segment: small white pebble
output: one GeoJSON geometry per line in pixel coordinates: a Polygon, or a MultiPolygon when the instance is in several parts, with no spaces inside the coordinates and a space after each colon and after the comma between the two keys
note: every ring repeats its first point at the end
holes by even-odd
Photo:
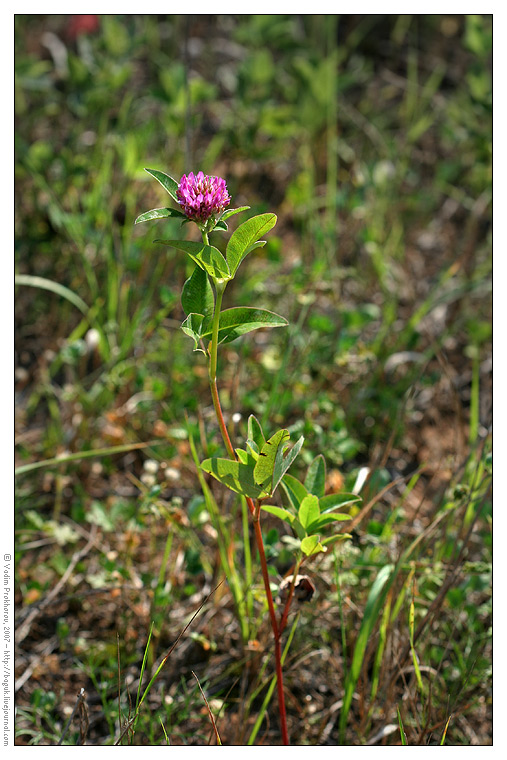
{"type": "Polygon", "coordinates": [[[144,463],[143,467],[146,472],[150,474],[155,474],[158,472],[159,468],[159,463],[155,460],[151,459],[147,459],[144,463]]]}

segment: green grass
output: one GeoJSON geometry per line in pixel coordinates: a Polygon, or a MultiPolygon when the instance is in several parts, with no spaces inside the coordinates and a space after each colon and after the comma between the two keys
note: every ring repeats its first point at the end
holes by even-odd
{"type": "MultiPolygon", "coordinates": [[[[318,589],[312,602],[300,606],[285,661],[290,735],[294,744],[368,744],[386,724],[400,727],[377,744],[481,744],[491,743],[491,103],[491,16],[166,16],[102,16],[97,33],[70,40],[64,16],[16,16],[16,604],[20,624],[52,591],[95,528],[99,537],[16,647],[23,684],[17,694],[17,743],[58,744],[80,688],[85,688],[89,745],[113,744],[119,737],[118,687],[123,715],[134,714],[143,658],[145,684],[207,594],[224,579],[172,653],[141,707],[132,744],[206,744],[216,739],[196,673],[224,744],[278,744],[269,639],[256,553],[251,546],[244,505],[197,475],[195,461],[223,452],[209,394],[205,364],[179,329],[183,316],[178,294],[191,269],[184,255],[152,243],[181,236],[176,219],[133,225],[139,212],[165,204],[164,191],[143,172],[147,165],[176,176],[195,169],[225,176],[234,206],[251,205],[250,215],[274,211],[279,220],[265,247],[248,258],[223,303],[271,309],[289,319],[290,327],[246,337],[225,348],[220,360],[223,407],[238,441],[245,437],[248,416],[253,412],[271,434],[280,426],[306,441],[293,473],[301,475],[320,451],[326,456],[329,489],[350,491],[366,466],[362,506],[353,508],[353,540],[306,566],[318,589]],[[56,64],[42,32],[53,32],[66,43],[67,62],[56,64]]],[[[273,585],[291,568],[283,524],[266,516],[263,523],[273,585]]],[[[62,743],[77,743],[83,715],[74,717],[62,743]]]]}

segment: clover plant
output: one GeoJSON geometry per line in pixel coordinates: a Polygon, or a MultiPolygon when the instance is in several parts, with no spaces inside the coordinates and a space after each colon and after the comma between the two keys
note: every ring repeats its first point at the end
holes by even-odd
{"type": "Polygon", "coordinates": [[[136,223],[173,217],[180,218],[183,225],[194,222],[200,230],[201,241],[166,239],[153,241],[181,250],[195,262],[195,269],[182,288],[181,301],[186,317],[180,328],[193,340],[195,351],[203,352],[207,361],[211,394],[227,457],[211,457],[200,463],[202,469],[230,490],[245,497],[254,529],[273,637],[280,722],[283,744],[289,744],[283,684],[281,641],[294,597],[309,599],[314,590],[309,577],[300,575],[301,568],[312,556],[326,551],[330,543],[348,537],[347,533],[337,532],[326,535],[327,530],[351,518],[341,509],[360,500],[355,494],[326,494],[326,470],[323,455],[317,456],[310,466],[303,482],[287,472],[303,447],[303,436],[291,445],[289,431],[281,428],[267,437],[255,415],[248,419],[247,438],[242,448],[236,447],[231,440],[222,411],[217,382],[218,345],[229,343],[247,333],[260,328],[286,326],[289,322],[284,317],[267,310],[249,306],[240,306],[222,310],[222,300],[227,284],[233,279],[246,256],[267,243],[262,239],[275,225],[278,219],[273,212],[256,215],[241,223],[228,239],[224,253],[209,241],[210,233],[228,232],[227,220],[234,215],[247,211],[250,207],[228,208],[231,200],[224,179],[191,172],[178,182],[161,170],[145,169],[165,188],[175,205],[146,211],[136,219],[136,223]],[[287,544],[294,554],[294,562],[290,575],[280,588],[281,609],[277,609],[271,588],[261,527],[261,516],[264,511],[289,524],[293,533],[287,544]],[[279,486],[283,491],[285,507],[274,503],[279,486]]]}

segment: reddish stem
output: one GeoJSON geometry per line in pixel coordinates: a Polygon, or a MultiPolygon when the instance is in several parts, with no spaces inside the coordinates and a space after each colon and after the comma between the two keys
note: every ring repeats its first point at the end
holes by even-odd
{"type": "Polygon", "coordinates": [[[254,525],[255,533],[260,559],[263,578],[274,639],[275,651],[275,663],[280,720],[283,744],[289,746],[289,740],[287,727],[285,701],[283,686],[283,675],[281,659],[281,632],[277,622],[271,590],[262,534],[259,517],[259,510],[255,510],[252,500],[246,499],[251,502],[250,509],[254,508],[254,525]]]}
{"type": "MultiPolygon", "coordinates": [[[[264,548],[263,538],[260,526],[260,502],[255,506],[253,500],[247,496],[246,501],[253,518],[256,540],[260,560],[263,579],[274,640],[275,654],[275,664],[280,721],[283,745],[289,745],[283,684],[283,675],[281,657],[281,630],[277,622],[272,593],[270,586],[268,568],[264,548]]],[[[225,422],[222,411],[215,377],[210,377],[211,392],[215,410],[222,436],[230,458],[236,460],[237,458],[225,422]]]]}
{"type": "Polygon", "coordinates": [[[237,458],[234,448],[230,439],[226,424],[223,415],[220,402],[217,385],[216,378],[210,380],[211,393],[217,418],[220,428],[222,436],[230,458],[236,460],[237,458]]]}

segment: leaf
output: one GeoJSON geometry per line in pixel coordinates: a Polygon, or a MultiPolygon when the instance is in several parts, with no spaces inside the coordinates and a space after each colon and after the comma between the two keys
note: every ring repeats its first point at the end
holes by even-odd
{"type": "Polygon", "coordinates": [[[287,510],[276,506],[268,505],[262,505],[262,509],[278,517],[282,520],[291,524],[295,521],[295,516],[287,510]]]}
{"type": "Polygon", "coordinates": [[[321,514],[327,514],[333,511],[362,501],[362,498],[352,493],[342,493],[338,494],[332,494],[323,497],[319,499],[321,514]]]}
{"type": "Polygon", "coordinates": [[[343,514],[339,513],[340,514],[334,514],[320,515],[315,521],[308,525],[307,530],[309,533],[319,531],[323,528],[332,523],[336,521],[345,521],[351,519],[350,515],[343,514]]]}
{"type": "Polygon", "coordinates": [[[325,460],[322,454],[320,454],[314,459],[309,468],[305,480],[305,486],[310,494],[314,494],[319,498],[324,496],[325,492],[326,469],[325,460]]]}
{"type": "Polygon", "coordinates": [[[178,210],[169,208],[159,208],[157,209],[153,209],[144,213],[137,217],[134,223],[136,224],[150,220],[171,217],[180,217],[186,218],[185,214],[178,210]]]}
{"type": "Polygon", "coordinates": [[[145,171],[155,178],[164,188],[175,201],[178,202],[177,194],[176,194],[179,184],[171,177],[162,171],[145,168],[145,171]]]}
{"type": "Polygon", "coordinates": [[[247,464],[249,460],[249,456],[248,452],[242,449],[238,448],[235,449],[239,461],[243,464],[247,464]]]}
{"type": "Polygon", "coordinates": [[[280,481],[292,464],[302,448],[304,441],[304,436],[301,436],[284,459],[281,452],[276,461],[273,482],[273,491],[276,489],[280,481]]]}
{"type": "Polygon", "coordinates": [[[195,262],[211,276],[216,279],[231,279],[231,274],[227,262],[219,250],[213,246],[207,245],[202,242],[175,240],[162,240],[158,239],[153,242],[170,246],[183,251],[189,255],[195,262]]]}
{"type": "Polygon", "coordinates": [[[231,490],[242,495],[252,498],[259,498],[264,492],[262,488],[254,481],[253,470],[254,472],[254,459],[248,465],[234,460],[213,457],[202,462],[201,467],[204,471],[209,473],[220,482],[231,490]]]}
{"type": "MultiPolygon", "coordinates": [[[[218,343],[227,343],[231,342],[240,336],[254,330],[266,327],[276,327],[287,326],[288,322],[282,317],[270,311],[251,307],[236,307],[224,310],[220,314],[218,343]]],[[[212,333],[212,317],[206,319],[202,333],[203,337],[211,337],[212,333]]]]}
{"type": "Polygon", "coordinates": [[[302,500],[305,498],[308,492],[303,484],[293,476],[286,474],[282,480],[282,485],[294,509],[298,510],[302,500]]]}
{"type": "Polygon", "coordinates": [[[255,482],[260,484],[270,481],[271,488],[268,492],[273,493],[272,484],[274,480],[274,472],[277,454],[281,451],[282,457],[284,449],[290,440],[290,435],[287,429],[278,430],[262,447],[255,467],[254,474],[255,482]]]}
{"type": "Polygon", "coordinates": [[[319,502],[318,497],[312,494],[308,494],[302,501],[298,511],[298,517],[301,524],[306,531],[309,532],[309,526],[320,518],[319,502]]]}
{"type": "Polygon", "coordinates": [[[306,536],[301,542],[301,549],[306,556],[310,556],[317,553],[327,551],[325,547],[321,544],[319,535],[313,535],[311,536],[306,536]]]}
{"type": "Polygon", "coordinates": [[[226,252],[226,257],[231,271],[231,275],[234,276],[240,264],[247,254],[255,247],[254,244],[257,241],[276,224],[277,218],[275,214],[269,213],[265,213],[251,218],[239,226],[231,236],[227,245],[226,252]]]}
{"type": "Polygon", "coordinates": [[[256,482],[266,484],[266,489],[269,494],[273,494],[286,471],[287,471],[298,454],[304,442],[303,436],[298,440],[289,453],[284,458],[284,454],[291,436],[287,430],[279,430],[263,445],[255,468],[254,475],[256,482]]]}
{"type": "Polygon", "coordinates": [[[322,544],[326,546],[331,543],[335,541],[338,541],[352,538],[352,535],[347,533],[336,533],[331,536],[326,538],[321,541],[322,544]]]}
{"type": "Polygon", "coordinates": [[[233,215],[249,209],[251,207],[247,206],[243,206],[233,209],[229,209],[225,211],[224,212],[220,218],[220,221],[224,221],[233,215]]]}
{"type": "Polygon", "coordinates": [[[204,318],[202,314],[191,313],[182,324],[181,327],[184,333],[193,338],[195,343],[194,351],[206,352],[198,345],[201,338],[202,325],[204,318]]]}
{"type": "Polygon", "coordinates": [[[186,280],[182,290],[181,303],[186,314],[195,313],[205,316],[212,315],[214,310],[214,294],[206,272],[197,264],[190,278],[186,280]]]}
{"type": "Polygon", "coordinates": [[[228,231],[228,226],[225,221],[219,220],[221,221],[218,221],[213,229],[214,230],[228,231]]]}
{"type": "Polygon", "coordinates": [[[250,449],[257,459],[262,448],[266,442],[261,425],[254,415],[250,415],[248,421],[247,429],[248,435],[247,445],[248,445],[250,449]]]}

